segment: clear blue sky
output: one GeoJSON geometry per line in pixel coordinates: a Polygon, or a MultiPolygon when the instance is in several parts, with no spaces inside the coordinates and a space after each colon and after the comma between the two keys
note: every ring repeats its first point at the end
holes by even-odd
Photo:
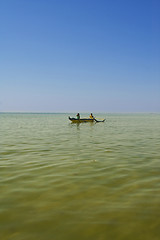
{"type": "Polygon", "coordinates": [[[37,112],[160,112],[160,0],[0,0],[0,111],[37,112]]]}

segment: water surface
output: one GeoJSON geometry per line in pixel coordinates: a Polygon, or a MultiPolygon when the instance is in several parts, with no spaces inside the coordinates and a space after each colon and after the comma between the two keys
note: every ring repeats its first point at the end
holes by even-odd
{"type": "Polygon", "coordinates": [[[30,240],[34,239],[45,240],[53,239],[58,240],[103,240],[107,239],[122,240],[142,240],[159,240],[160,232],[159,228],[160,224],[160,114],[103,114],[96,117],[106,117],[106,123],[95,123],[70,124],[67,114],[0,114],[0,240],[30,240]]]}

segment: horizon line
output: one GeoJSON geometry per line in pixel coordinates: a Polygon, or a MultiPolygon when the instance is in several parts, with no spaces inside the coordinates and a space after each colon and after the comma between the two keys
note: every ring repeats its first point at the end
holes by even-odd
{"type": "MultiPolygon", "coordinates": [[[[73,111],[72,113],[72,111],[62,112],[45,112],[41,111],[43,112],[39,111],[0,111],[0,114],[4,114],[2,113],[7,114],[7,113],[10,114],[8,113],[13,114],[66,114],[70,113],[74,114],[78,112],[73,111]]],[[[101,114],[105,113],[103,114],[159,114],[160,112],[160,111],[158,112],[159,111],[153,112],[145,112],[147,111],[138,112],[134,111],[136,112],[111,112],[102,111],[100,112],[91,112],[97,114],[103,113],[101,114]]],[[[86,112],[79,112],[82,114],[91,113],[88,111],[84,111],[86,112]]]]}

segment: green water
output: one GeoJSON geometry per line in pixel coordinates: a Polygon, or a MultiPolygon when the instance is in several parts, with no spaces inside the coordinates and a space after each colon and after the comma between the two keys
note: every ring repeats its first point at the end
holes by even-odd
{"type": "Polygon", "coordinates": [[[160,114],[104,114],[98,116],[107,118],[105,123],[83,123],[79,125],[70,123],[67,114],[0,114],[0,240],[53,240],[123,240],[159,240],[160,234],[160,120],[160,114]]]}

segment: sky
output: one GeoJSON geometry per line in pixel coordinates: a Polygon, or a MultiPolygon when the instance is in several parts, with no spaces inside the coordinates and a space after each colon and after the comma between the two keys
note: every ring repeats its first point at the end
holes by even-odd
{"type": "Polygon", "coordinates": [[[0,0],[0,112],[113,112],[160,112],[160,0],[154,0],[38,0],[0,0]]]}

